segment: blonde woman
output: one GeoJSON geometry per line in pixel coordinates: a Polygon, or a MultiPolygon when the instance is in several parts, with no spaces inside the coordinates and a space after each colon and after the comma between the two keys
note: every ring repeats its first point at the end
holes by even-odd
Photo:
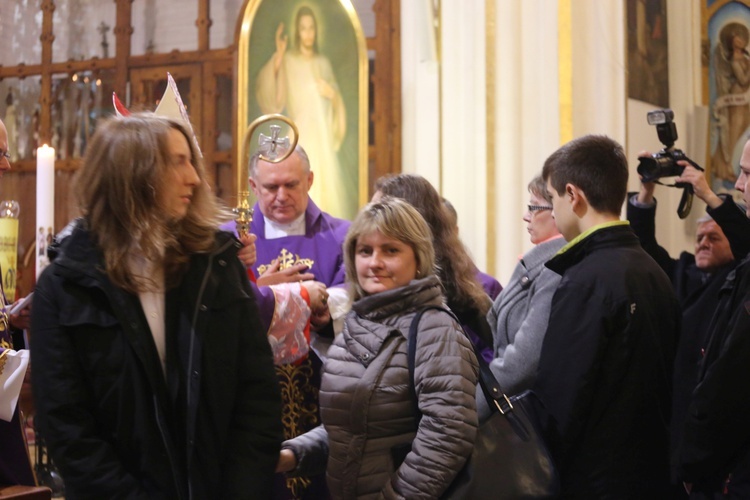
{"type": "Polygon", "coordinates": [[[420,415],[415,413],[407,362],[409,328],[417,312],[429,306],[443,306],[444,299],[435,267],[431,233],[425,221],[411,205],[395,198],[384,198],[366,206],[352,224],[344,246],[347,280],[353,300],[352,310],[346,318],[344,330],[335,340],[325,364],[320,390],[321,426],[283,444],[279,469],[294,474],[317,473],[327,464],[327,481],[332,498],[438,498],[446,490],[471,454],[477,426],[474,393],[477,376],[477,362],[470,342],[452,316],[446,312],[433,309],[426,310],[419,323],[415,359],[414,387],[420,415]]]}

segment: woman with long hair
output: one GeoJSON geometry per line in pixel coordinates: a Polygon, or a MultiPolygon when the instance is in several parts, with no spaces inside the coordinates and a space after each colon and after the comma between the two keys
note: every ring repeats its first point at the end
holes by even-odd
{"type": "Polygon", "coordinates": [[[91,140],[76,184],[82,218],[60,245],[56,258],[43,272],[36,285],[32,315],[32,381],[36,410],[35,421],[65,482],[66,497],[127,498],[240,498],[252,493],[267,498],[281,440],[280,399],[270,349],[261,326],[245,270],[237,257],[240,242],[215,228],[230,214],[219,207],[209,188],[202,162],[192,137],[182,124],[147,113],[111,119],[101,124],[91,140]]]}

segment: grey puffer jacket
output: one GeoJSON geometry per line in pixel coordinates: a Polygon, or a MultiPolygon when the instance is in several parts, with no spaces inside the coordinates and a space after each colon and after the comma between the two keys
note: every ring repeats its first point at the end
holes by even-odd
{"type": "Polygon", "coordinates": [[[441,311],[429,310],[424,313],[419,326],[415,368],[415,384],[421,419],[418,430],[416,426],[407,363],[407,339],[410,325],[417,311],[429,305],[442,305],[443,299],[438,279],[434,276],[412,282],[404,287],[366,297],[356,302],[348,316],[342,334],[337,337],[325,363],[320,392],[320,406],[323,425],[303,435],[284,443],[283,447],[292,449],[298,458],[297,474],[320,472],[327,460],[327,480],[332,497],[336,499],[419,498],[438,498],[450,484],[472,451],[477,425],[474,390],[477,380],[477,362],[469,341],[453,318],[441,311]],[[411,448],[400,467],[394,460],[393,451],[411,443],[411,448]]]}

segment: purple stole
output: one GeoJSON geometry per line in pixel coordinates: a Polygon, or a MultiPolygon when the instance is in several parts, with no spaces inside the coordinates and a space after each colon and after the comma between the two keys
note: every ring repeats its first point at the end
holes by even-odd
{"type": "Polygon", "coordinates": [[[269,240],[265,239],[265,220],[256,203],[255,214],[251,226],[251,232],[256,235],[257,262],[254,270],[258,276],[277,258],[281,261],[281,270],[298,263],[306,264],[317,280],[328,286],[340,285],[344,282],[345,274],[343,263],[342,246],[350,223],[323,213],[310,199],[306,212],[306,235],[290,236],[269,240]]]}

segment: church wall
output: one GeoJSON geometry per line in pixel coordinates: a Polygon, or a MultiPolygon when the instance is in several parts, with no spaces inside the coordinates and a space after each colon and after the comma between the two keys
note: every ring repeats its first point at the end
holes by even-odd
{"type": "Polygon", "coordinates": [[[441,167],[440,184],[443,196],[451,201],[459,214],[459,231],[463,239],[472,252],[478,266],[485,269],[486,253],[482,251],[487,245],[487,152],[487,127],[485,46],[486,34],[484,0],[468,0],[461,2],[443,2],[441,33],[441,62],[452,70],[441,73],[441,167]]]}
{"type": "MultiPolygon", "coordinates": [[[[645,122],[645,113],[656,106],[627,98],[625,4],[619,0],[477,0],[470,3],[442,0],[442,43],[439,61],[419,58],[419,47],[429,46],[427,36],[409,28],[430,23],[428,8],[416,8],[413,4],[431,5],[429,0],[402,3],[404,122],[403,134],[404,170],[427,176],[458,209],[461,235],[479,266],[506,283],[519,255],[531,247],[522,217],[527,198],[526,184],[540,169],[547,156],[566,140],[589,133],[606,134],[624,145],[631,169],[629,189],[637,191],[639,184],[636,171],[638,151],[660,149],[654,128],[645,122]],[[476,70],[483,62],[485,40],[491,40],[489,61],[495,66],[476,70]],[[569,37],[570,55],[559,52],[561,37],[569,37]],[[482,116],[489,82],[491,108],[482,116]],[[573,102],[569,112],[561,103],[568,97],[573,102]],[[565,9],[569,9],[570,28],[564,26],[565,9]],[[440,136],[436,136],[433,122],[440,119],[440,136]],[[437,139],[442,141],[440,157],[435,157],[437,139]],[[494,8],[494,27],[487,25],[489,15],[494,8]],[[560,78],[568,68],[570,81],[560,78]]],[[[691,0],[687,9],[685,0],[668,0],[670,87],[671,102],[680,135],[678,146],[695,159],[705,158],[706,109],[700,106],[700,16],[698,0],[691,0]]],[[[659,208],[656,227],[662,244],[675,256],[682,250],[691,251],[696,219],[705,208],[697,199],[691,217],[682,222],[675,213],[681,190],[658,187],[659,208]]]]}

